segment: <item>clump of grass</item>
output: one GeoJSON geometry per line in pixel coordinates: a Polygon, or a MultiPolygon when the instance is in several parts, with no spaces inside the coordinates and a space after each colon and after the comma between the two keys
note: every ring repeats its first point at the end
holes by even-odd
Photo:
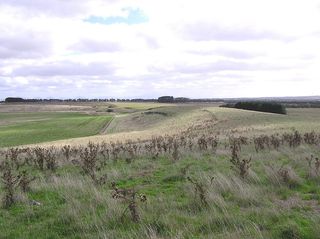
{"type": "Polygon", "coordinates": [[[299,178],[295,172],[290,166],[285,166],[287,167],[282,166],[278,171],[278,174],[280,178],[281,178],[283,183],[284,183],[290,187],[293,187],[298,185],[299,183],[299,178]]]}
{"type": "Polygon", "coordinates": [[[192,165],[190,162],[189,164],[188,164],[180,169],[180,175],[184,177],[186,177],[188,171],[192,165]]]}
{"type": "Polygon", "coordinates": [[[268,177],[271,182],[276,185],[286,185],[290,188],[297,186],[300,182],[300,179],[293,169],[293,168],[288,165],[285,166],[283,165],[279,168],[278,169],[275,167],[271,165],[268,165],[265,169],[268,177]]]}
{"type": "Polygon", "coordinates": [[[311,157],[306,157],[305,160],[307,161],[308,165],[308,177],[310,178],[314,178],[318,176],[319,176],[320,162],[319,158],[318,157],[314,157],[314,155],[309,156],[311,157]]]}
{"type": "Polygon", "coordinates": [[[298,239],[302,238],[298,226],[294,224],[288,224],[290,225],[286,225],[281,228],[278,236],[279,236],[280,239],[298,239]]]}

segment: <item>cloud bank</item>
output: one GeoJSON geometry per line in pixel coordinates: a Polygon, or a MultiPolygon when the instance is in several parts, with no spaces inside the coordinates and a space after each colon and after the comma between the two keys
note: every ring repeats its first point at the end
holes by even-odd
{"type": "Polygon", "coordinates": [[[3,0],[0,5],[0,99],[10,96],[19,96],[29,98],[71,98],[76,97],[101,98],[153,98],[163,95],[185,96],[194,98],[280,96],[320,95],[320,24],[320,1],[285,0],[281,1],[272,0],[214,1],[209,0],[189,1],[182,0],[172,1],[139,0],[135,1],[97,0],[53,0],[49,1],[3,0]]]}

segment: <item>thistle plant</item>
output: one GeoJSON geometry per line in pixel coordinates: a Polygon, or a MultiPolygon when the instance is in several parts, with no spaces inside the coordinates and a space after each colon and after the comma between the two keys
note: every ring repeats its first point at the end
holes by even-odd
{"type": "Polygon", "coordinates": [[[1,179],[3,186],[4,194],[3,201],[3,205],[6,209],[7,208],[13,205],[15,201],[14,197],[15,191],[19,183],[19,176],[15,175],[13,172],[12,166],[7,163],[4,168],[3,173],[1,177],[1,179]]]}
{"type": "Polygon", "coordinates": [[[97,176],[97,172],[101,170],[101,165],[99,164],[98,157],[99,145],[94,144],[90,142],[86,148],[84,148],[80,154],[80,159],[81,159],[79,163],[84,173],[91,177],[91,178],[97,186],[98,185],[102,185],[106,183],[107,179],[107,175],[104,175],[100,177],[97,176]]]}
{"type": "Polygon", "coordinates": [[[129,209],[131,216],[131,220],[137,224],[140,220],[140,215],[138,209],[138,202],[146,202],[147,198],[146,196],[142,194],[138,194],[134,189],[119,189],[113,181],[111,185],[111,186],[113,190],[112,195],[113,199],[118,199],[124,201],[127,205],[125,209],[122,214],[121,218],[122,220],[124,216],[129,209]]]}
{"type": "Polygon", "coordinates": [[[187,179],[191,184],[192,182],[193,188],[194,186],[194,191],[195,197],[199,199],[201,204],[204,206],[208,206],[207,197],[207,191],[204,184],[200,182],[195,179],[190,178],[192,177],[187,177],[187,179]]]}
{"type": "Polygon", "coordinates": [[[32,177],[28,175],[26,170],[22,171],[19,175],[20,181],[19,179],[19,184],[18,184],[20,187],[22,191],[22,192],[26,193],[26,192],[30,191],[30,183],[36,179],[36,177],[32,177]]]}
{"type": "Polygon", "coordinates": [[[71,156],[71,151],[72,153],[71,146],[69,145],[64,145],[61,150],[67,161],[69,161],[71,156]]]}

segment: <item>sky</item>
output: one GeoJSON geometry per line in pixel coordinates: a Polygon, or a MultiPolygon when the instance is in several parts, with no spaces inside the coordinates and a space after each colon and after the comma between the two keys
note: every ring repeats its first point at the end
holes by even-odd
{"type": "Polygon", "coordinates": [[[164,95],[172,95],[176,97],[206,98],[253,97],[295,96],[320,95],[320,0],[136,0],[0,0],[0,99],[12,96],[31,98],[154,98],[164,95]]]}

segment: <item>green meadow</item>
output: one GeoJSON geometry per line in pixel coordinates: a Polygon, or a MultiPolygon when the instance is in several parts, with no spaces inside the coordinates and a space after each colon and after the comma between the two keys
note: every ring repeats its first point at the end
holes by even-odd
{"type": "Polygon", "coordinates": [[[57,140],[95,135],[99,133],[99,132],[112,118],[111,116],[101,115],[89,115],[84,113],[64,112],[63,113],[57,112],[42,112],[38,113],[0,113],[0,147],[6,147],[19,145],[32,144],[57,140]]]}

